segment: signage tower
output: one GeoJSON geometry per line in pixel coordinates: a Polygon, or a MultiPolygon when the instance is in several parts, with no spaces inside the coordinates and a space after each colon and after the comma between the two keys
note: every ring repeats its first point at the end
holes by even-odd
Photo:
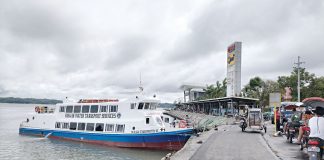
{"type": "Polygon", "coordinates": [[[239,97],[241,92],[241,44],[243,43],[239,42],[235,42],[229,46],[227,50],[227,89],[226,96],[229,97],[239,97]]]}

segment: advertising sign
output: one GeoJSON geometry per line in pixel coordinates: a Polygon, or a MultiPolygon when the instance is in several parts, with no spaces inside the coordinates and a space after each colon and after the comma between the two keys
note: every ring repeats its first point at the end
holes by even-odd
{"type": "Polygon", "coordinates": [[[280,125],[278,128],[279,122],[277,122],[277,118],[278,120],[276,112],[279,108],[281,104],[281,94],[279,93],[270,93],[269,98],[269,103],[270,107],[274,107],[273,111],[274,115],[275,131],[276,132],[280,129],[280,125]]]}
{"type": "Polygon", "coordinates": [[[228,65],[232,65],[235,64],[235,51],[234,53],[235,49],[235,43],[233,44],[232,45],[228,47],[227,52],[228,50],[227,55],[227,59],[228,65]]]}

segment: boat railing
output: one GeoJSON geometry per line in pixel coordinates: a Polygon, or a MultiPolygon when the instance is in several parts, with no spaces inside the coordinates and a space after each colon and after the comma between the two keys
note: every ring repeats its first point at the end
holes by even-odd
{"type": "Polygon", "coordinates": [[[25,121],[24,121],[20,123],[20,127],[29,127],[30,125],[29,124],[29,120],[25,121]]]}
{"type": "Polygon", "coordinates": [[[77,102],[80,103],[99,103],[114,102],[119,102],[119,100],[117,99],[81,99],[77,102]]]}
{"type": "Polygon", "coordinates": [[[36,106],[35,108],[35,112],[39,114],[49,113],[52,114],[55,112],[55,108],[54,107],[42,106],[36,106]]]}

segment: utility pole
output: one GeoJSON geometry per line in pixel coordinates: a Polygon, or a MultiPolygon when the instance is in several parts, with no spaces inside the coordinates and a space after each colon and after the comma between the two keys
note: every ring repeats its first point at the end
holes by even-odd
{"type": "Polygon", "coordinates": [[[297,65],[298,79],[297,85],[298,97],[298,102],[300,102],[300,74],[301,64],[305,63],[306,62],[301,62],[300,59],[302,57],[298,56],[298,62],[297,63],[293,63],[297,65]]]}

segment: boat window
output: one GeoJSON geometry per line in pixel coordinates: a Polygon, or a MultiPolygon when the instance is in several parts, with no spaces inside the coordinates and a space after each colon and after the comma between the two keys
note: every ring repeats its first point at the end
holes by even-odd
{"type": "Polygon", "coordinates": [[[134,109],[136,107],[136,103],[131,103],[131,109],[134,109]]]}
{"type": "Polygon", "coordinates": [[[76,130],[85,130],[85,123],[78,123],[78,129],[76,130]]]}
{"type": "Polygon", "coordinates": [[[164,118],[164,122],[169,123],[169,118],[164,118]]]}
{"type": "Polygon", "coordinates": [[[105,131],[109,132],[113,132],[114,130],[114,124],[106,124],[106,126],[105,131]]]}
{"type": "Polygon", "coordinates": [[[67,106],[66,109],[66,113],[72,113],[73,107],[74,106],[67,106]]]}
{"type": "Polygon", "coordinates": [[[138,108],[139,109],[143,109],[143,105],[145,105],[143,103],[139,103],[138,108]]]}
{"type": "Polygon", "coordinates": [[[111,105],[110,108],[110,112],[117,112],[118,110],[118,106],[116,105],[111,105]]]}
{"type": "Polygon", "coordinates": [[[149,109],[149,103],[145,103],[144,108],[145,109],[149,109]]]}
{"type": "Polygon", "coordinates": [[[67,129],[69,128],[69,123],[63,123],[62,128],[67,129]]]}
{"type": "Polygon", "coordinates": [[[70,122],[70,126],[69,129],[72,130],[76,130],[77,126],[77,123],[75,122],[70,122]]]}
{"type": "Polygon", "coordinates": [[[74,106],[74,113],[80,113],[81,111],[81,106],[74,106]]]}
{"type": "Polygon", "coordinates": [[[97,113],[98,111],[98,105],[91,105],[91,107],[90,112],[93,113],[97,113]]]}
{"type": "Polygon", "coordinates": [[[96,126],[95,131],[103,131],[104,129],[104,123],[96,123],[96,126]]]}
{"type": "Polygon", "coordinates": [[[109,106],[100,106],[100,112],[107,112],[107,107],[109,106]]]}
{"type": "Polygon", "coordinates": [[[56,122],[55,127],[56,128],[61,128],[61,123],[60,122],[56,122]]]}
{"type": "Polygon", "coordinates": [[[146,124],[149,124],[150,118],[146,118],[146,124]]]}
{"type": "Polygon", "coordinates": [[[65,106],[60,106],[60,111],[58,112],[65,112],[65,106]]]}
{"type": "Polygon", "coordinates": [[[88,105],[84,105],[83,107],[82,105],[82,113],[89,113],[89,111],[90,107],[88,105]]]}
{"type": "Polygon", "coordinates": [[[125,125],[116,124],[116,132],[120,132],[120,133],[124,132],[125,126],[125,125]]]}
{"type": "Polygon", "coordinates": [[[94,131],[94,123],[87,123],[86,130],[89,131],[94,131]]]}
{"type": "Polygon", "coordinates": [[[160,117],[156,117],[155,119],[157,123],[161,126],[162,126],[162,121],[160,117]]]}
{"type": "Polygon", "coordinates": [[[151,103],[150,105],[150,109],[154,110],[158,107],[158,103],[151,103]]]}

